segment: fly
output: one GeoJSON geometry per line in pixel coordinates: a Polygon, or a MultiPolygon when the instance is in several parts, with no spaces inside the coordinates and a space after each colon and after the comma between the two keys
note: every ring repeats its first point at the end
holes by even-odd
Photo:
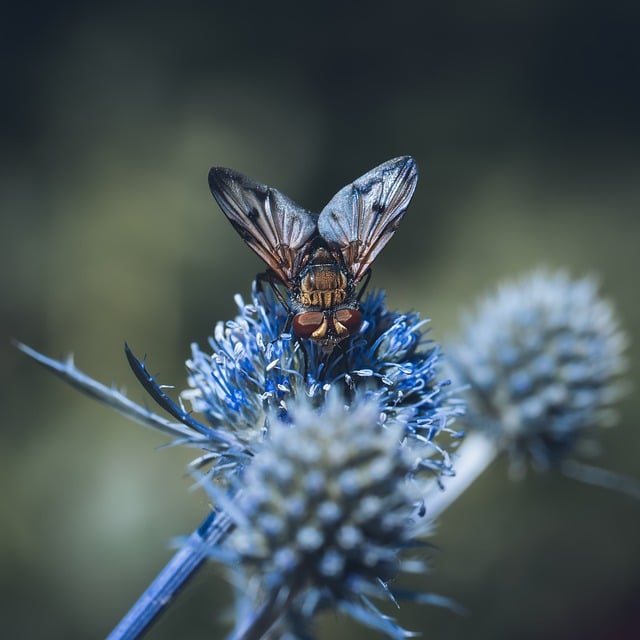
{"type": "Polygon", "coordinates": [[[258,279],[269,283],[279,299],[290,312],[285,330],[290,326],[297,337],[315,341],[325,352],[330,353],[341,341],[358,332],[363,322],[359,301],[371,275],[371,264],[396,231],[414,192],[417,180],[417,167],[412,157],[404,156],[383,163],[340,190],[318,215],[305,210],[279,191],[228,168],[214,167],[209,171],[209,184],[212,194],[226,216],[245,242],[268,266],[267,272],[258,275],[258,279]],[[287,289],[287,299],[278,288],[279,284],[287,289]]]}

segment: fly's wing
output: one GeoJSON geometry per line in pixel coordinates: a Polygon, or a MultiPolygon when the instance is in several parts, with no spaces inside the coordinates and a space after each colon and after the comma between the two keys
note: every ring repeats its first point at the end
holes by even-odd
{"type": "Polygon", "coordinates": [[[279,191],[257,182],[242,174],[227,168],[214,167],[209,170],[209,185],[213,196],[226,216],[248,246],[262,259],[284,284],[290,285],[294,274],[294,268],[297,253],[317,231],[316,216],[303,209],[279,191]]]}
{"type": "Polygon", "coordinates": [[[358,282],[365,274],[373,261],[395,232],[405,212],[414,191],[417,180],[417,166],[411,157],[405,156],[390,160],[373,169],[342,189],[333,197],[320,214],[318,220],[318,229],[321,236],[342,254],[346,266],[354,281],[358,282]]]}

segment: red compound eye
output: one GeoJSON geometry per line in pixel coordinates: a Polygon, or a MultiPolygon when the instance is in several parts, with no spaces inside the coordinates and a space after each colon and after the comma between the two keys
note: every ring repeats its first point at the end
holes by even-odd
{"type": "Polygon", "coordinates": [[[361,326],[363,321],[362,314],[356,309],[345,308],[335,311],[334,317],[335,321],[341,324],[347,329],[348,335],[352,335],[358,331],[361,326]]]}
{"type": "Polygon", "coordinates": [[[296,336],[303,338],[309,338],[314,332],[318,330],[325,320],[323,312],[317,312],[312,311],[300,313],[294,317],[292,323],[293,330],[296,336]]]}

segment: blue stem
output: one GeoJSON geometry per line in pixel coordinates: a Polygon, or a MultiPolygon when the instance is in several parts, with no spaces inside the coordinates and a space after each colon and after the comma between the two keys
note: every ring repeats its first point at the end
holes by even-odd
{"type": "Polygon", "coordinates": [[[185,543],[164,568],[120,622],[107,637],[107,640],[135,640],[141,637],[166,609],[173,599],[203,564],[207,556],[207,545],[218,542],[234,527],[231,521],[223,512],[213,511],[203,522],[198,529],[191,534],[185,543]]]}

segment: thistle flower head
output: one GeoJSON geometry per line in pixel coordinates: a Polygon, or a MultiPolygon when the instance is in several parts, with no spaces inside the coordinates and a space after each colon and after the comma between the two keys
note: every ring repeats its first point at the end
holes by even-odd
{"type": "Polygon", "coordinates": [[[519,468],[528,459],[542,469],[562,461],[593,428],[612,423],[611,404],[620,393],[617,377],[624,369],[625,336],[620,329],[612,305],[599,297],[597,284],[591,277],[573,281],[566,272],[539,270],[517,281],[503,284],[493,293],[480,301],[475,312],[466,318],[461,336],[448,347],[454,380],[468,387],[466,398],[469,406],[465,420],[470,427],[484,430],[496,438],[511,455],[512,462],[519,468]]]}
{"type": "MultiPolygon", "coordinates": [[[[180,395],[209,425],[172,400],[141,360],[126,345],[125,352],[134,374],[153,399],[174,419],[169,420],[129,400],[123,393],[99,383],[76,369],[72,361],[58,362],[22,346],[25,352],[81,390],[138,421],[179,438],[176,442],[203,448],[204,454],[192,464],[195,471],[210,465],[209,474],[199,475],[216,503],[216,509],[188,539],[169,571],[163,571],[149,589],[113,633],[124,635],[149,623],[207,555],[227,562],[235,569],[240,590],[238,637],[310,637],[308,629],[316,612],[335,605],[359,620],[395,638],[407,637],[405,631],[375,608],[369,597],[395,597],[385,582],[405,571],[423,571],[425,564],[402,557],[405,547],[418,546],[414,539],[425,527],[419,523],[424,492],[421,471],[438,477],[450,471],[449,456],[438,435],[458,435],[449,427],[462,406],[449,398],[439,374],[439,350],[424,338],[423,323],[415,313],[404,314],[387,311],[382,294],[373,292],[361,302],[361,330],[326,355],[315,343],[301,343],[282,333],[287,314],[271,290],[255,291],[250,305],[237,298],[239,313],[235,320],[217,326],[207,355],[194,345],[189,362],[189,388],[180,395]],[[253,628],[251,636],[241,633],[241,626],[253,628]]],[[[450,606],[443,598],[406,592],[413,601],[450,606]]]]}
{"type": "Polygon", "coordinates": [[[385,583],[400,572],[424,570],[423,563],[400,558],[402,551],[424,527],[414,516],[422,492],[414,474],[425,445],[405,440],[406,426],[401,421],[385,419],[377,398],[357,393],[349,407],[344,404],[341,393],[330,390],[319,410],[309,398],[302,396],[290,404],[286,419],[275,411],[269,411],[269,437],[261,442],[251,463],[236,482],[238,491],[233,512],[236,528],[227,541],[227,561],[236,572],[240,592],[253,603],[270,602],[287,601],[286,609],[309,619],[320,607],[337,606],[394,637],[404,637],[404,632],[387,618],[375,614],[366,603],[366,596],[390,597],[385,583]]]}
{"type": "Polygon", "coordinates": [[[448,426],[461,409],[449,400],[445,391],[446,382],[439,375],[439,349],[424,339],[423,324],[415,313],[401,314],[388,311],[381,293],[371,293],[363,300],[361,310],[364,320],[360,333],[339,346],[329,357],[314,343],[306,341],[303,349],[290,335],[280,335],[288,315],[271,290],[253,291],[252,304],[247,304],[238,296],[239,315],[231,322],[218,324],[210,341],[211,353],[207,354],[193,344],[191,358],[187,363],[190,388],[181,395],[217,429],[231,430],[244,447],[242,451],[223,450],[201,438],[193,442],[209,450],[208,461],[219,460],[212,473],[224,470],[225,476],[232,474],[256,450],[269,428],[268,415],[273,413],[286,420],[289,402],[303,396],[317,406],[324,402],[327,389],[336,388],[348,395],[366,391],[377,398],[382,413],[388,418],[402,420],[407,437],[430,443],[432,455],[424,459],[424,465],[437,474],[448,471],[450,464],[447,452],[434,438],[442,431],[453,433],[448,426]]]}

